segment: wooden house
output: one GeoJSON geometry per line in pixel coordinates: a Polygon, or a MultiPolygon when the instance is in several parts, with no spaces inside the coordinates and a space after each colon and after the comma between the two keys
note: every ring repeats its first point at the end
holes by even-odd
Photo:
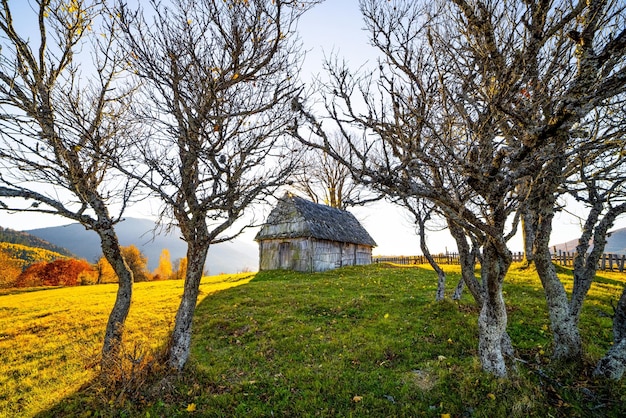
{"type": "Polygon", "coordinates": [[[350,212],[315,203],[287,193],[271,212],[266,222],[254,238],[259,244],[260,265],[258,270],[286,269],[309,272],[323,271],[349,265],[361,265],[370,264],[372,260],[372,248],[377,245],[374,240],[350,212]]]}

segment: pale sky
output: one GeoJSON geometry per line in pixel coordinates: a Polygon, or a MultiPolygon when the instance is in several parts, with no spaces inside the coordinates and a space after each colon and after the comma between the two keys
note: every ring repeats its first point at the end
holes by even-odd
{"type": "MultiPolygon", "coordinates": [[[[367,35],[362,29],[364,25],[358,7],[358,0],[327,0],[304,15],[299,25],[299,33],[307,53],[303,69],[304,80],[322,71],[322,62],[324,55],[335,53],[340,57],[345,58],[351,67],[355,69],[369,61],[369,65],[375,65],[376,51],[369,45],[367,35]]],[[[386,203],[378,203],[367,207],[351,210],[363,224],[379,246],[373,252],[378,255],[411,255],[420,253],[417,237],[407,215],[404,211],[386,203]]],[[[21,230],[25,230],[69,223],[66,219],[44,215],[28,214],[9,214],[0,211],[0,226],[21,230]]],[[[559,214],[555,220],[552,244],[564,242],[578,237],[580,229],[574,218],[559,214]]],[[[428,233],[429,249],[434,253],[456,250],[456,246],[447,232],[428,233]]],[[[150,210],[145,206],[128,209],[125,215],[130,217],[150,217],[150,210]]],[[[521,238],[516,238],[510,242],[510,248],[514,251],[521,251],[521,238]]],[[[250,231],[241,238],[250,240],[254,237],[255,231],[250,231]]],[[[614,228],[626,227],[626,219],[622,218],[614,228]]]]}

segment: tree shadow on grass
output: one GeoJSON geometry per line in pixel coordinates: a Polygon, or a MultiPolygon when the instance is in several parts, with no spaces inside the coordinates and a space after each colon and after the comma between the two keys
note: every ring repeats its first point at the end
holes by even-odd
{"type": "MultiPolygon", "coordinates": [[[[37,417],[76,416],[239,416],[294,416],[319,414],[329,416],[440,416],[445,413],[454,416],[544,416],[549,413],[557,417],[596,411],[598,416],[615,412],[620,408],[605,392],[624,400],[624,385],[611,386],[566,375],[550,365],[549,358],[534,346],[519,353],[524,361],[506,382],[484,375],[476,363],[476,309],[471,301],[434,303],[436,277],[431,270],[418,267],[406,268],[373,266],[347,268],[309,275],[289,272],[266,272],[246,286],[235,287],[207,298],[198,305],[195,313],[191,360],[182,375],[167,376],[156,359],[145,367],[152,372],[143,377],[139,372],[130,384],[111,386],[97,378],[37,417]],[[591,390],[595,398],[584,397],[591,390]]],[[[548,336],[539,334],[543,322],[532,323],[530,307],[543,305],[543,297],[533,286],[524,281],[515,284],[510,296],[519,333],[526,338],[530,326],[543,347],[548,336]]]]}

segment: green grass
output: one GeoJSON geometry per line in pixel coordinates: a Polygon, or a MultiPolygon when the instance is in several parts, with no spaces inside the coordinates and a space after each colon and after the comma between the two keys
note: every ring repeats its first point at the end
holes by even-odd
{"type": "MultiPolygon", "coordinates": [[[[436,275],[429,269],[379,265],[347,268],[324,273],[261,272],[250,283],[210,295],[197,305],[191,358],[183,375],[167,379],[157,372],[131,391],[103,392],[103,387],[93,382],[76,392],[76,384],[57,405],[41,407],[42,416],[281,416],[336,416],[431,417],[568,416],[622,416],[626,402],[626,384],[591,380],[589,376],[595,361],[611,346],[611,320],[598,312],[611,313],[610,303],[622,292],[623,276],[603,274],[593,286],[581,319],[586,355],[579,365],[552,364],[550,357],[551,337],[543,293],[535,272],[513,267],[504,285],[509,314],[509,329],[519,360],[511,367],[509,379],[497,379],[483,373],[477,358],[477,309],[467,294],[460,302],[434,302],[436,275]]],[[[159,347],[168,329],[167,319],[163,324],[146,322],[143,328],[152,347],[159,347]]],[[[460,277],[458,268],[447,267],[449,294],[460,277]]],[[[152,301],[156,291],[143,299],[156,310],[160,304],[152,301]]],[[[564,281],[571,282],[571,271],[559,270],[564,281]]],[[[150,317],[148,307],[142,314],[150,317]]]]}

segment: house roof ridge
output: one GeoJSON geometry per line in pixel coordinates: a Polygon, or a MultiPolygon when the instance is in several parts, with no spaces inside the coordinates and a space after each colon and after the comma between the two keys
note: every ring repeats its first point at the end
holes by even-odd
{"type": "Polygon", "coordinates": [[[286,193],[270,213],[264,226],[260,229],[255,238],[258,241],[263,239],[307,237],[363,245],[376,246],[376,243],[352,213],[348,211],[317,203],[291,193],[286,193]],[[291,221],[289,217],[294,215],[294,211],[300,215],[301,219],[297,222],[291,221]],[[292,211],[289,206],[293,207],[292,211]]]}

